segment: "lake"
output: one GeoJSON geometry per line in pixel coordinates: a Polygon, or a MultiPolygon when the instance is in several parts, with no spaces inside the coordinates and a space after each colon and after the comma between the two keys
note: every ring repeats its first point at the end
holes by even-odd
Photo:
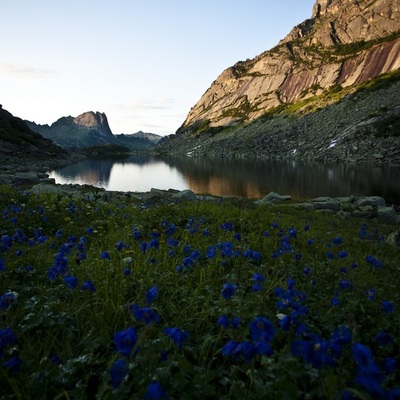
{"type": "Polygon", "coordinates": [[[247,198],[262,198],[272,191],[282,194],[287,194],[298,199],[307,199],[323,196],[333,197],[354,195],[358,196],[375,195],[384,197],[388,203],[400,204],[400,168],[392,167],[346,164],[328,165],[316,163],[304,163],[295,161],[247,160],[237,159],[233,160],[183,157],[173,157],[136,155],[124,158],[99,160],[90,159],[49,172],[50,177],[62,184],[68,183],[87,184],[113,191],[147,192],[152,188],[167,190],[171,188],[179,190],[189,189],[198,194],[210,194],[220,196],[237,196],[247,198]]]}

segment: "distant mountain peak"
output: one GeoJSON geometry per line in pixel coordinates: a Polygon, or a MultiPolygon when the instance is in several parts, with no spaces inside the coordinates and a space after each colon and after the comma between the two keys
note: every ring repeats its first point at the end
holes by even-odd
{"type": "Polygon", "coordinates": [[[74,117],[74,122],[79,125],[81,125],[90,128],[101,126],[109,127],[107,128],[110,129],[109,126],[107,118],[105,113],[103,113],[90,111],[88,112],[83,113],[75,118],[74,117]]]}

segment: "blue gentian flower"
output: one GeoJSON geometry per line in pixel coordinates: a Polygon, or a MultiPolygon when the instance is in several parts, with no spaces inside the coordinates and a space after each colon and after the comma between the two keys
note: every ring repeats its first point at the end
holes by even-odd
{"type": "Polygon", "coordinates": [[[128,357],[130,356],[136,344],[137,340],[137,336],[135,328],[130,327],[125,330],[114,333],[113,342],[116,347],[116,351],[122,355],[128,357]]]}
{"type": "Polygon", "coordinates": [[[344,279],[339,282],[339,287],[341,290],[348,289],[352,288],[352,286],[350,282],[346,279],[344,279]]]}
{"type": "Polygon", "coordinates": [[[81,289],[85,291],[90,290],[88,291],[95,292],[96,290],[96,289],[92,281],[88,280],[87,280],[82,283],[81,289]]]}
{"type": "Polygon", "coordinates": [[[227,300],[231,299],[235,293],[236,291],[236,286],[231,283],[225,283],[220,294],[227,300]]]}
{"type": "Polygon", "coordinates": [[[176,344],[177,345],[179,349],[181,349],[183,345],[187,342],[189,335],[188,333],[184,331],[179,328],[173,327],[175,328],[164,328],[163,331],[169,338],[173,340],[174,344],[176,344]]]}
{"type": "Polygon", "coordinates": [[[131,273],[131,269],[129,268],[125,268],[123,271],[124,276],[129,276],[131,273]]]}
{"type": "Polygon", "coordinates": [[[369,301],[371,301],[375,299],[376,295],[376,290],[374,289],[367,289],[366,294],[368,298],[369,301]]]}
{"type": "Polygon", "coordinates": [[[382,368],[385,373],[389,375],[390,374],[396,371],[397,361],[395,358],[388,357],[384,359],[382,364],[382,368]]]}
{"type": "Polygon", "coordinates": [[[392,313],[394,310],[395,306],[393,302],[385,300],[383,300],[381,306],[382,310],[387,313],[392,313]]]}
{"type": "Polygon", "coordinates": [[[256,273],[252,276],[251,280],[257,282],[263,282],[265,280],[264,276],[260,273],[256,273]]]}
{"type": "Polygon", "coordinates": [[[4,294],[0,297],[0,310],[6,310],[6,311],[13,305],[17,303],[17,297],[15,293],[13,292],[9,292],[4,294]]]}
{"type": "Polygon", "coordinates": [[[378,346],[383,347],[390,343],[394,341],[393,337],[389,334],[385,332],[379,332],[375,337],[375,339],[378,344],[378,346]]]}
{"type": "Polygon", "coordinates": [[[256,283],[252,285],[251,291],[254,292],[258,292],[263,290],[263,288],[261,284],[257,283],[256,283]]]}
{"type": "Polygon", "coordinates": [[[209,258],[214,258],[216,255],[217,250],[216,246],[209,246],[207,249],[206,253],[206,257],[209,258]]]}
{"type": "Polygon", "coordinates": [[[77,277],[69,275],[66,275],[64,278],[64,283],[66,283],[69,288],[70,289],[72,290],[76,288],[78,281],[77,277]]]}
{"type": "Polygon", "coordinates": [[[335,306],[334,307],[339,305],[340,304],[340,300],[337,298],[332,298],[331,303],[330,301],[331,306],[335,306]]]}
{"type": "Polygon", "coordinates": [[[16,337],[14,333],[11,328],[3,328],[1,329],[0,330],[0,358],[2,357],[3,349],[7,347],[8,345],[16,343],[16,337]]]}
{"type": "Polygon", "coordinates": [[[371,255],[368,255],[366,258],[367,263],[368,263],[377,268],[383,268],[383,263],[371,255]]]}
{"type": "Polygon", "coordinates": [[[146,296],[147,304],[150,305],[157,299],[159,292],[158,287],[155,285],[153,285],[148,291],[146,294],[146,296]]]}
{"type": "Polygon", "coordinates": [[[9,369],[11,373],[16,374],[19,372],[21,364],[21,360],[18,356],[14,356],[7,361],[2,364],[3,367],[9,369]]]}
{"type": "Polygon", "coordinates": [[[108,251],[104,251],[100,253],[100,258],[103,259],[110,259],[110,255],[108,251]]]}
{"type": "Polygon", "coordinates": [[[122,359],[117,359],[112,365],[110,371],[110,375],[112,383],[113,388],[116,389],[120,386],[126,376],[128,372],[127,364],[126,360],[122,359]]]}
{"type": "Polygon", "coordinates": [[[339,251],[338,255],[337,253],[338,258],[341,258],[342,259],[348,256],[348,255],[347,251],[343,250],[341,251],[339,251]]]}
{"type": "Polygon", "coordinates": [[[332,243],[336,245],[340,245],[343,244],[343,239],[339,236],[337,236],[333,238],[332,243]]]}
{"type": "Polygon", "coordinates": [[[251,334],[251,337],[254,342],[267,341],[272,341],[274,337],[275,333],[275,328],[271,322],[267,318],[263,317],[258,317],[251,321],[249,326],[251,334]]]}
{"type": "Polygon", "coordinates": [[[133,310],[133,316],[134,316],[136,320],[144,322],[147,325],[158,322],[160,319],[159,315],[153,310],[151,308],[147,307],[140,308],[137,304],[133,304],[133,306],[128,306],[128,309],[133,310]]]}
{"type": "Polygon", "coordinates": [[[291,351],[294,356],[302,357],[304,361],[310,364],[315,368],[320,369],[323,367],[331,367],[335,365],[335,358],[341,355],[342,347],[315,334],[308,334],[308,340],[296,340],[291,343],[291,351]]]}
{"type": "Polygon", "coordinates": [[[150,383],[144,395],[144,399],[147,400],[153,400],[166,399],[168,398],[167,394],[162,386],[159,382],[155,381],[151,383],[150,383]]]}
{"type": "Polygon", "coordinates": [[[218,318],[217,322],[217,326],[218,325],[226,329],[229,327],[229,320],[227,316],[226,315],[222,315],[218,318]]]}
{"type": "Polygon", "coordinates": [[[172,237],[169,237],[167,240],[167,245],[170,247],[177,247],[179,245],[179,241],[176,239],[172,237]]]}

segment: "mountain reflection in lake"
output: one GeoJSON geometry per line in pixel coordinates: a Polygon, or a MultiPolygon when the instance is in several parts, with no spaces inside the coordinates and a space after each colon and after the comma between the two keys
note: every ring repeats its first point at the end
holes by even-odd
{"type": "Polygon", "coordinates": [[[50,172],[50,177],[55,178],[57,183],[70,183],[87,184],[115,191],[145,192],[152,188],[165,189],[171,188],[180,190],[189,189],[199,194],[209,194],[221,196],[236,196],[248,198],[260,198],[273,191],[283,194],[288,194],[295,198],[306,199],[320,196],[377,195],[384,197],[389,203],[400,204],[400,168],[363,165],[342,165],[308,164],[295,161],[237,160],[179,157],[131,156],[123,159],[87,160],[50,172]]]}

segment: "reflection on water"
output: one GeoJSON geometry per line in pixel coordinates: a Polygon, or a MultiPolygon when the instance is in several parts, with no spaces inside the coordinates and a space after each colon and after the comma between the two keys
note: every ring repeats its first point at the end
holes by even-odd
{"type": "Polygon", "coordinates": [[[283,194],[289,194],[296,198],[311,198],[321,196],[378,195],[383,197],[390,203],[400,204],[400,168],[347,165],[306,164],[295,161],[275,161],[233,160],[179,157],[131,156],[123,159],[87,160],[51,172],[50,176],[56,179],[56,183],[71,183],[88,184],[104,188],[108,190],[140,192],[148,191],[152,188],[167,189],[172,188],[180,190],[189,189],[200,194],[226,195],[250,198],[260,198],[273,191],[283,194]]]}

